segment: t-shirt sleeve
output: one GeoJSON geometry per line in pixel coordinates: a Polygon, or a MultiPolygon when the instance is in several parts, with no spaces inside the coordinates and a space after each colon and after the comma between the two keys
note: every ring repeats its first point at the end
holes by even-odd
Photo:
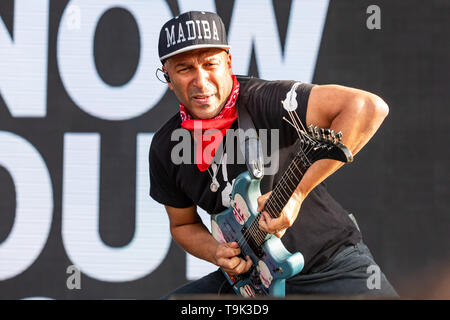
{"type": "Polygon", "coordinates": [[[153,139],[150,149],[149,156],[150,196],[156,201],[162,204],[178,208],[185,208],[193,205],[193,201],[185,195],[185,193],[176,186],[176,177],[174,172],[174,168],[169,168],[167,165],[171,163],[169,155],[167,160],[160,158],[170,154],[162,144],[158,143],[158,139],[153,139]]]}
{"type": "MultiPolygon", "coordinates": [[[[298,140],[298,135],[296,130],[293,126],[283,119],[284,118],[292,122],[291,115],[283,108],[282,101],[286,99],[286,96],[296,82],[294,81],[262,81],[250,86],[246,99],[248,108],[256,127],[272,129],[278,129],[280,136],[280,148],[292,145],[298,140]]],[[[298,107],[293,111],[296,113],[296,119],[300,119],[302,124],[306,129],[306,114],[310,93],[314,85],[300,82],[296,88],[297,100],[298,107]]]]}

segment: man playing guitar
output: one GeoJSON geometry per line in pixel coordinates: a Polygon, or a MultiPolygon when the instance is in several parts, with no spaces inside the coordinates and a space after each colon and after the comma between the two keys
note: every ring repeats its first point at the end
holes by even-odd
{"type": "MultiPolygon", "coordinates": [[[[289,81],[267,81],[255,78],[243,79],[234,75],[232,69],[232,60],[223,23],[217,14],[205,12],[188,12],[170,20],[162,27],[159,42],[159,53],[163,71],[168,85],[180,102],[180,111],[165,123],[154,136],[150,151],[150,196],[164,205],[170,220],[170,229],[174,240],[190,254],[215,264],[231,276],[245,274],[254,264],[250,257],[241,255],[241,249],[236,241],[229,242],[217,241],[203,224],[197,213],[197,205],[213,216],[230,206],[228,196],[235,178],[248,167],[231,159],[229,150],[219,153],[219,144],[226,141],[226,130],[237,129],[236,100],[244,101],[256,129],[277,130],[279,138],[279,172],[298,145],[296,129],[286,122],[287,112],[280,103],[295,83],[297,107],[294,111],[304,127],[311,125],[342,132],[342,143],[355,155],[373,136],[388,113],[388,106],[381,98],[368,92],[338,85],[314,85],[289,81]],[[186,130],[191,133],[193,163],[174,164],[172,150],[179,141],[173,141],[172,133],[176,130],[186,130]],[[209,133],[210,129],[216,129],[214,134],[209,133]]],[[[286,281],[286,294],[363,294],[396,297],[396,292],[381,272],[381,284],[375,289],[367,287],[367,267],[377,265],[363,241],[360,231],[347,212],[330,195],[322,182],[343,164],[334,160],[324,159],[311,164],[277,218],[272,217],[265,209],[265,204],[280,176],[278,172],[264,177],[265,192],[257,200],[257,212],[262,212],[258,227],[267,233],[276,235],[290,252],[302,252],[305,264],[301,272],[286,281]]],[[[170,294],[203,293],[229,293],[233,292],[223,273],[219,270],[181,287],[170,294]]],[[[240,222],[247,217],[236,210],[236,219],[240,222]]]]}

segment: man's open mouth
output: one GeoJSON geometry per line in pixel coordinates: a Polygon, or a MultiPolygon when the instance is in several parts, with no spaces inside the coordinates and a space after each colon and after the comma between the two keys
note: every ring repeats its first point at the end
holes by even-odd
{"type": "Polygon", "coordinates": [[[210,95],[197,95],[193,96],[193,97],[196,102],[201,104],[206,103],[204,104],[209,103],[210,99],[211,100],[214,95],[212,94],[208,94],[210,95]]]}

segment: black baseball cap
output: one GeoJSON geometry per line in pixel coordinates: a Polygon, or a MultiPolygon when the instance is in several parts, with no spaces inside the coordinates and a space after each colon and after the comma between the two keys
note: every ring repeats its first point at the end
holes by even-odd
{"type": "Polygon", "coordinates": [[[165,23],[162,27],[160,33],[158,49],[161,62],[174,55],[191,50],[202,48],[222,48],[226,50],[230,49],[227,40],[225,27],[221,18],[216,13],[200,11],[189,11],[173,18],[165,23]]]}

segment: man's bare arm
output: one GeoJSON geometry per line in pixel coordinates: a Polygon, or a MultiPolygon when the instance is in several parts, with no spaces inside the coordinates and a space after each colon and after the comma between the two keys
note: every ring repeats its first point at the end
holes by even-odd
{"type": "MultiPolygon", "coordinates": [[[[341,131],[343,135],[342,141],[355,156],[361,149],[373,136],[387,115],[389,110],[387,105],[380,97],[365,91],[337,85],[314,86],[309,97],[306,119],[307,125],[313,125],[324,128],[329,128],[337,132],[341,131]]],[[[302,203],[311,190],[342,166],[342,162],[324,159],[314,162],[306,172],[296,189],[281,213],[280,217],[276,219],[271,218],[269,214],[263,212],[260,222],[260,228],[267,232],[275,234],[280,237],[284,234],[285,230],[293,224],[296,219],[302,203]]],[[[265,203],[270,196],[270,192],[258,198],[258,211],[263,210],[265,203]]]]}
{"type": "Polygon", "coordinates": [[[184,249],[191,254],[201,259],[208,261],[221,267],[227,272],[231,274],[239,274],[248,271],[252,263],[250,257],[245,260],[238,257],[241,251],[236,243],[220,243],[215,240],[203,223],[196,210],[196,206],[185,208],[177,208],[165,206],[170,222],[170,230],[173,238],[184,249]]]}
{"type": "MultiPolygon", "coordinates": [[[[343,133],[342,141],[355,156],[373,136],[387,115],[389,111],[387,104],[379,97],[369,92],[337,85],[324,85],[314,87],[311,92],[308,104],[306,119],[307,125],[313,124],[320,127],[333,129],[336,133],[340,131],[343,133]]],[[[333,160],[320,160],[313,164],[307,171],[299,185],[298,189],[303,200],[312,189],[343,165],[343,163],[333,160]]]]}

